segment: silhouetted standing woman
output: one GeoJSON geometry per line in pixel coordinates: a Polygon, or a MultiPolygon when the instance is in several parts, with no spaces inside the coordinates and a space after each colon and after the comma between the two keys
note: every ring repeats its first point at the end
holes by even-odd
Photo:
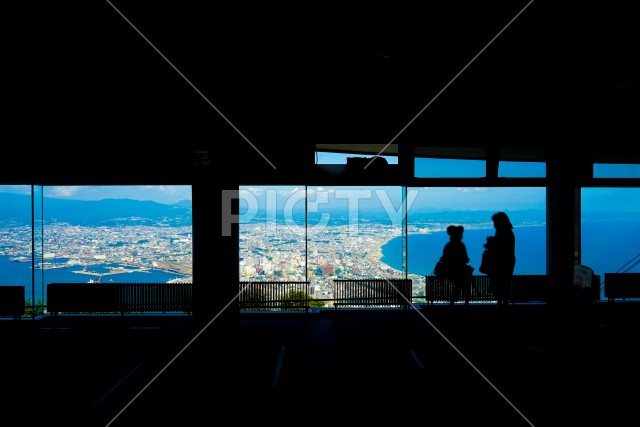
{"type": "Polygon", "coordinates": [[[491,249],[493,254],[492,261],[492,266],[490,274],[490,283],[497,300],[498,305],[504,306],[508,303],[516,260],[515,253],[515,236],[513,230],[513,226],[507,214],[503,212],[498,212],[492,215],[495,231],[491,249]]]}
{"type": "Polygon", "coordinates": [[[452,305],[456,302],[461,294],[464,296],[465,304],[469,304],[470,284],[470,279],[466,265],[470,260],[468,256],[466,246],[462,241],[464,229],[464,226],[449,225],[446,230],[451,239],[446,243],[443,249],[442,261],[444,262],[446,275],[453,286],[453,290],[449,304],[452,305]]]}

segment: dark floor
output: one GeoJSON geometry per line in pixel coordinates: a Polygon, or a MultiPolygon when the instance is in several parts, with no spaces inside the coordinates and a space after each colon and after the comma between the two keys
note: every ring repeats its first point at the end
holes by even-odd
{"type": "Polygon", "coordinates": [[[12,412],[26,423],[37,422],[52,426],[210,425],[249,422],[276,422],[281,425],[417,421],[425,425],[503,425],[507,426],[588,425],[598,422],[609,426],[628,425],[639,397],[639,352],[635,341],[640,325],[640,306],[617,303],[558,309],[546,305],[484,306],[424,306],[409,310],[328,310],[317,313],[242,314],[239,320],[218,319],[209,322],[188,317],[66,317],[0,322],[3,346],[0,358],[4,372],[0,384],[4,420],[12,412]]]}

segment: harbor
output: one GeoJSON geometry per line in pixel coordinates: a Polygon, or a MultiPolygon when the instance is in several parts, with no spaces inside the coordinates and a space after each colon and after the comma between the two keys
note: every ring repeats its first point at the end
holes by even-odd
{"type": "Polygon", "coordinates": [[[151,269],[145,267],[135,268],[130,268],[126,269],[121,267],[107,267],[107,272],[101,272],[90,270],[89,271],[86,267],[81,270],[70,271],[76,274],[81,274],[93,276],[100,276],[98,277],[113,275],[128,273],[140,273],[149,272],[151,269]]]}
{"type": "Polygon", "coordinates": [[[150,265],[144,269],[140,266],[126,266],[124,272],[112,274],[110,268],[124,267],[117,264],[92,264],[86,267],[86,271],[82,273],[83,265],[66,265],[66,268],[47,268],[35,271],[35,279],[37,284],[34,290],[31,285],[34,271],[28,262],[12,262],[8,256],[0,256],[0,269],[3,273],[6,283],[15,284],[25,284],[25,298],[36,300],[46,299],[46,285],[50,283],[140,283],[165,283],[179,279],[181,283],[192,281],[192,275],[164,271],[150,265]],[[103,273],[108,275],[101,277],[103,273]]]}

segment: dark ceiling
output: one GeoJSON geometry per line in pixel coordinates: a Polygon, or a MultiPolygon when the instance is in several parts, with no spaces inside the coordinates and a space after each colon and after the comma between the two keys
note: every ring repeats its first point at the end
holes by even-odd
{"type": "Polygon", "coordinates": [[[20,29],[14,33],[17,75],[28,80],[21,87],[38,90],[29,97],[50,126],[48,130],[73,135],[83,128],[100,129],[112,137],[132,128],[132,135],[196,135],[218,129],[241,134],[257,143],[381,143],[409,141],[426,146],[465,145],[533,145],[566,144],[573,147],[595,144],[613,148],[637,143],[640,26],[630,2],[545,2],[539,1],[387,3],[381,6],[351,7],[323,4],[217,6],[214,2],[132,2],[114,1],[48,3],[37,15],[16,14],[20,29]],[[64,129],[70,117],[75,118],[75,130],[64,129]]]}

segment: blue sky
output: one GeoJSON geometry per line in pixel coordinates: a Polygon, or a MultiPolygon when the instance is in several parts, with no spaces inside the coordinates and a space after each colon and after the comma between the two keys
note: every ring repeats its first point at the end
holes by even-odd
{"type": "MultiPolygon", "coordinates": [[[[110,198],[126,198],[136,200],[147,200],[165,204],[171,204],[183,200],[192,200],[192,187],[188,185],[148,186],[138,186],[133,185],[129,186],[44,186],[43,191],[44,197],[78,200],[100,200],[110,198]]],[[[31,195],[31,186],[27,185],[0,185],[0,192],[4,192],[31,195]]]]}

